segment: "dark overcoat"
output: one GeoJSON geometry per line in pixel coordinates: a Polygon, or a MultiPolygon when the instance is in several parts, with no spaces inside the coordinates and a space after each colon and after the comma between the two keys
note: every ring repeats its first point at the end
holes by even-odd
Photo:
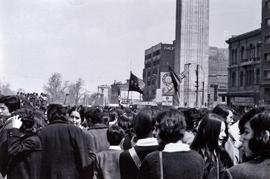
{"type": "Polygon", "coordinates": [[[41,153],[42,146],[39,138],[36,134],[32,132],[24,133],[20,132],[19,129],[13,128],[15,129],[12,129],[8,130],[8,158],[9,160],[7,164],[7,178],[10,179],[19,179],[17,178],[26,179],[39,179],[41,153]]]}
{"type": "Polygon", "coordinates": [[[88,150],[85,140],[85,136],[80,128],[73,125],[67,123],[67,121],[56,120],[53,121],[47,126],[40,130],[39,134],[43,148],[42,152],[41,173],[41,179],[74,179],[89,178],[91,174],[89,168],[96,157],[88,150]]]}

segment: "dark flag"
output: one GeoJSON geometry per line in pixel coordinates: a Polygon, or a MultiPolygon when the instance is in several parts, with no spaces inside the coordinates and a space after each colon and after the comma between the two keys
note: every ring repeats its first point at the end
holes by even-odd
{"type": "Polygon", "coordinates": [[[132,75],[132,71],[130,74],[129,85],[129,91],[136,91],[142,94],[143,94],[143,90],[145,86],[144,82],[133,74],[132,75]]]}
{"type": "Polygon", "coordinates": [[[175,91],[176,94],[178,91],[178,87],[181,82],[181,79],[179,77],[173,70],[169,65],[168,68],[169,66],[169,70],[172,81],[175,91]]]}

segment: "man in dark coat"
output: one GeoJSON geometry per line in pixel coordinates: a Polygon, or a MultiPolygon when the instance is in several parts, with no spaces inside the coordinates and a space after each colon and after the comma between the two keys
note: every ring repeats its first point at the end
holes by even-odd
{"type": "Polygon", "coordinates": [[[8,152],[7,175],[7,179],[39,179],[40,163],[41,155],[41,142],[35,131],[34,125],[35,123],[34,118],[34,114],[33,110],[27,108],[23,108],[15,112],[20,112],[19,117],[12,120],[12,129],[8,129],[8,152]]]}
{"type": "Polygon", "coordinates": [[[7,152],[7,131],[9,127],[10,129],[10,124],[13,118],[17,116],[11,117],[11,116],[14,111],[20,108],[20,101],[18,97],[14,96],[1,96],[0,99],[0,179],[2,174],[4,177],[6,174],[8,157],[7,152]]]}
{"type": "Polygon", "coordinates": [[[40,130],[39,134],[41,141],[43,149],[42,153],[41,172],[41,179],[82,179],[91,177],[91,171],[89,168],[95,159],[95,155],[89,151],[85,142],[85,136],[80,128],[73,125],[69,124],[66,118],[67,110],[62,106],[58,104],[52,104],[48,106],[47,115],[48,119],[50,123],[49,125],[40,130]]]}
{"type": "Polygon", "coordinates": [[[137,141],[134,147],[133,147],[129,150],[121,153],[119,161],[120,165],[120,169],[121,179],[136,179],[140,168],[140,164],[148,154],[158,149],[158,143],[157,139],[153,137],[153,133],[155,121],[156,113],[157,111],[150,109],[142,109],[135,118],[133,122],[136,135],[137,141]]]}
{"type": "Polygon", "coordinates": [[[107,139],[107,134],[108,126],[107,126],[103,123],[102,116],[103,114],[101,109],[94,107],[89,109],[86,112],[85,117],[88,123],[89,127],[89,128],[85,133],[87,137],[87,143],[90,150],[96,153],[108,150],[110,145],[107,139]]]}

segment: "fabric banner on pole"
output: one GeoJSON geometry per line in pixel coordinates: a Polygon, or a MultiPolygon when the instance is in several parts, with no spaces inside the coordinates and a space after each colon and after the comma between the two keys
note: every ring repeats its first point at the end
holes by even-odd
{"type": "Polygon", "coordinates": [[[143,94],[143,90],[145,86],[145,84],[142,79],[140,79],[131,72],[130,72],[129,87],[129,91],[136,91],[142,94],[143,94]]]}

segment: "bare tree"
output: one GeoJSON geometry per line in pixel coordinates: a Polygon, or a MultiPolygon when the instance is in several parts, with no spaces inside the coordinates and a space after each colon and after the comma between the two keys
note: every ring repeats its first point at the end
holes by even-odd
{"type": "Polygon", "coordinates": [[[45,92],[48,94],[49,98],[49,103],[63,103],[64,99],[66,94],[65,95],[65,90],[67,86],[68,82],[63,83],[62,77],[60,73],[53,73],[50,78],[49,78],[47,83],[44,87],[45,92]]]}
{"type": "Polygon", "coordinates": [[[83,84],[83,80],[80,78],[74,83],[69,84],[68,89],[68,101],[69,103],[67,104],[78,105],[79,103],[79,101],[83,94],[82,91],[83,84]]]}
{"type": "Polygon", "coordinates": [[[15,93],[15,92],[11,90],[10,85],[9,83],[0,82],[0,94],[3,95],[14,95],[15,93]]]}

